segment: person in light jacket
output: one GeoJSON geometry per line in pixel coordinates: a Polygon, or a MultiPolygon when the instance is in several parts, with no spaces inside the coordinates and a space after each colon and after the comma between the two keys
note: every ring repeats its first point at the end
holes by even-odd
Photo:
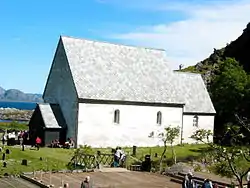
{"type": "Polygon", "coordinates": [[[182,186],[182,188],[196,188],[195,183],[193,179],[193,175],[192,172],[190,172],[185,176],[182,186]]]}

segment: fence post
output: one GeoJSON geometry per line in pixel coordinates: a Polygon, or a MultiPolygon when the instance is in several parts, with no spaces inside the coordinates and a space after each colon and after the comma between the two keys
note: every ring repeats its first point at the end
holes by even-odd
{"type": "Polygon", "coordinates": [[[96,169],[100,168],[98,166],[97,155],[95,153],[94,158],[94,164],[95,162],[94,166],[95,164],[94,168],[96,169]]]}
{"type": "Polygon", "coordinates": [[[42,183],[42,171],[40,171],[40,180],[42,183]]]}
{"type": "Polygon", "coordinates": [[[128,157],[126,159],[126,169],[128,169],[128,163],[130,156],[130,152],[128,152],[128,157]]]}
{"type": "Polygon", "coordinates": [[[137,151],[135,150],[137,150],[137,146],[133,146],[133,154],[131,155],[136,156],[137,151]]]}
{"type": "Polygon", "coordinates": [[[35,179],[36,178],[35,171],[33,168],[33,178],[35,179]]]}
{"type": "Polygon", "coordinates": [[[49,184],[50,186],[52,182],[51,179],[51,170],[49,173],[49,184]]]}
{"type": "Polygon", "coordinates": [[[63,185],[63,175],[61,173],[61,185],[63,188],[64,183],[63,185]]]}

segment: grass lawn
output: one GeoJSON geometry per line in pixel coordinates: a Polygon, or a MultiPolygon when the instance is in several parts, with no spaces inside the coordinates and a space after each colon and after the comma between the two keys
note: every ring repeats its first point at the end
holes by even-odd
{"type": "MultiPolygon", "coordinates": [[[[202,149],[204,149],[208,146],[205,145],[197,144],[185,144],[187,145],[179,146],[175,146],[176,155],[179,160],[186,159],[184,158],[199,156],[201,153],[202,149]]],[[[156,152],[158,155],[158,157],[160,157],[162,153],[164,148],[162,147],[139,147],[138,149],[137,147],[136,157],[139,159],[144,158],[145,155],[149,154],[154,160],[154,156],[156,152]]],[[[171,158],[172,156],[172,151],[170,147],[168,147],[166,153],[165,152],[166,158],[171,158]]],[[[106,153],[110,153],[111,152],[111,148],[102,148],[100,149],[96,149],[94,150],[99,150],[102,152],[106,153]]],[[[126,152],[132,154],[132,148],[123,148],[126,152]]]]}
{"type": "Polygon", "coordinates": [[[23,150],[22,152],[20,148],[12,147],[4,147],[10,149],[10,153],[8,156],[6,153],[7,168],[3,167],[2,162],[2,152],[0,157],[1,161],[0,165],[0,175],[3,175],[4,173],[13,174],[19,174],[23,172],[31,172],[35,170],[42,170],[48,171],[46,170],[66,169],[66,166],[70,160],[72,156],[73,152],[73,150],[62,149],[50,148],[40,148],[40,150],[39,151],[35,150],[26,148],[24,152],[23,150]],[[24,158],[28,161],[28,165],[26,166],[21,165],[21,163],[24,158]],[[41,162],[40,157],[44,158],[41,162]]]}
{"type": "Polygon", "coordinates": [[[16,122],[12,121],[14,122],[0,122],[0,129],[3,130],[28,130],[28,128],[27,123],[20,123],[16,122]]]}
{"type": "MultiPolygon", "coordinates": [[[[24,152],[18,147],[12,147],[8,146],[4,148],[10,149],[10,154],[6,156],[7,166],[6,168],[2,166],[2,160],[0,164],[0,175],[3,175],[4,173],[13,174],[19,174],[23,172],[31,172],[35,170],[54,170],[67,169],[66,165],[69,163],[73,155],[74,149],[46,148],[41,148],[39,151],[27,148],[24,152]],[[22,159],[26,159],[28,162],[28,166],[21,165],[22,159]],[[40,157],[44,158],[41,162],[40,157]]],[[[176,146],[175,148],[178,160],[184,160],[188,157],[193,157],[198,156],[201,154],[199,150],[206,147],[205,145],[187,145],[183,146],[176,146]]],[[[155,159],[153,154],[158,153],[158,160],[163,150],[163,147],[153,147],[151,148],[137,148],[137,158],[143,158],[147,154],[151,154],[153,160],[157,160],[155,159]]],[[[98,150],[104,153],[111,153],[111,148],[101,149],[96,149],[95,147],[94,152],[98,150]]],[[[170,147],[167,151],[166,155],[167,159],[172,157],[170,147]]],[[[125,151],[132,154],[132,148],[125,148],[125,151]]],[[[2,157],[2,153],[0,153],[0,160],[2,157]]]]}

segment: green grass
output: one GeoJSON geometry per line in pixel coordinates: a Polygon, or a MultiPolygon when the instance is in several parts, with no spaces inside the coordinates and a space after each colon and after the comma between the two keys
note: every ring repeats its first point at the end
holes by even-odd
{"type": "MultiPolygon", "coordinates": [[[[192,144],[188,145],[187,143],[186,145],[180,146],[174,146],[177,158],[177,162],[186,162],[191,160],[195,160],[199,158],[204,152],[203,152],[207,147],[206,145],[192,144]]],[[[159,160],[164,149],[163,147],[138,147],[136,153],[136,159],[143,160],[145,155],[151,155],[151,159],[154,161],[158,161],[159,160]],[[155,157],[155,153],[157,153],[157,157],[155,157]]],[[[168,147],[166,152],[165,154],[166,158],[164,159],[165,163],[171,163],[172,159],[172,151],[170,147],[168,147]]],[[[100,148],[102,149],[95,149],[98,150],[105,153],[109,153],[111,152],[111,148],[100,148]]],[[[132,148],[123,148],[125,151],[131,155],[132,155],[132,148]]],[[[134,163],[136,163],[137,160],[133,160],[135,159],[131,157],[128,162],[129,164],[134,163]]]]}
{"type": "MultiPolygon", "coordinates": [[[[174,147],[176,152],[177,158],[182,159],[183,159],[190,156],[198,156],[201,154],[200,151],[201,150],[206,148],[208,146],[204,145],[194,144],[189,144],[191,145],[185,144],[187,145],[180,146],[176,146],[174,147]]],[[[148,154],[149,154],[152,156],[154,156],[156,152],[157,153],[159,157],[162,153],[164,148],[162,147],[141,147],[137,148],[137,153],[136,157],[139,158],[141,158],[148,154]]],[[[168,147],[165,155],[166,155],[167,158],[171,158],[172,156],[171,149],[172,148],[168,147]]],[[[111,152],[111,148],[102,148],[100,149],[96,149],[94,150],[99,150],[102,152],[106,153],[110,153],[111,152]]],[[[123,148],[126,152],[132,154],[132,148],[123,148]]]]}
{"type": "MultiPolygon", "coordinates": [[[[32,172],[35,170],[42,170],[46,171],[51,170],[58,170],[67,169],[67,165],[70,161],[73,155],[74,151],[73,149],[47,148],[41,148],[39,151],[35,150],[26,149],[22,152],[20,148],[8,147],[4,147],[10,149],[11,153],[8,155],[6,155],[7,162],[7,166],[5,169],[2,165],[2,160],[0,166],[0,175],[3,175],[4,173],[13,174],[19,174],[23,172],[32,172]],[[20,165],[23,159],[28,160],[28,166],[20,165]],[[44,158],[41,162],[40,157],[44,158]]],[[[177,155],[177,159],[180,161],[187,159],[189,157],[195,157],[200,155],[199,149],[207,147],[204,145],[185,145],[183,146],[175,146],[176,153],[177,155]]],[[[151,154],[153,160],[158,160],[163,150],[163,147],[155,147],[149,148],[137,148],[137,154],[136,158],[142,159],[146,154],[151,154]],[[154,158],[154,153],[158,153],[158,158],[154,158]]],[[[100,149],[94,148],[93,150],[95,154],[99,150],[103,153],[111,153],[111,148],[102,148],[100,149]]],[[[171,159],[172,155],[169,147],[166,153],[167,159],[171,159]]],[[[125,151],[132,154],[132,148],[124,148],[125,151]]],[[[134,160],[130,159],[129,163],[132,163],[134,160]]],[[[2,153],[0,153],[0,159],[2,159],[2,153]]]]}
{"type": "MultiPolygon", "coordinates": [[[[43,171],[62,169],[66,169],[66,166],[70,160],[72,156],[73,152],[73,150],[60,149],[52,148],[41,148],[38,152],[37,150],[25,149],[26,150],[22,152],[20,148],[6,147],[4,147],[10,149],[10,154],[6,155],[7,163],[7,168],[4,168],[1,162],[0,171],[0,175],[3,175],[4,173],[13,174],[19,174],[23,172],[32,172],[35,170],[45,170],[43,171]],[[28,165],[26,166],[21,165],[21,163],[24,158],[28,161],[28,165]],[[44,158],[41,162],[40,157],[44,158]]],[[[1,160],[2,158],[2,153],[1,155],[1,160]]]]}
{"type": "Polygon", "coordinates": [[[6,122],[0,122],[0,129],[5,130],[28,130],[28,127],[26,123],[18,123],[13,121],[13,122],[8,123],[6,122]]]}

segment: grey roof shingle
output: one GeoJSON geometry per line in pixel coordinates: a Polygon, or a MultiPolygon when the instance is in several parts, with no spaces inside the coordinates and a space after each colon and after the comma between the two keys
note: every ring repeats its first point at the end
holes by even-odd
{"type": "Polygon", "coordinates": [[[216,113],[213,104],[207,91],[206,87],[202,78],[200,74],[191,73],[183,72],[178,72],[174,71],[174,74],[176,78],[179,82],[178,87],[179,85],[179,91],[182,95],[183,96],[185,101],[184,112],[195,113],[216,113]]]}
{"type": "Polygon", "coordinates": [[[58,104],[54,104],[42,103],[43,104],[38,104],[39,110],[40,108],[41,115],[42,117],[46,128],[63,128],[67,125],[66,124],[59,106],[58,104]]]}
{"type": "Polygon", "coordinates": [[[186,104],[184,110],[187,112],[214,113],[215,112],[211,101],[204,84],[200,75],[196,75],[181,73],[176,73],[170,69],[167,60],[165,51],[161,50],[138,47],[121,45],[68,37],[61,37],[62,42],[64,47],[79,98],[90,99],[110,100],[159,103],[167,103],[186,104]]]}
{"type": "Polygon", "coordinates": [[[176,82],[166,61],[166,55],[164,50],[160,50],[136,47],[106,43],[66,37],[62,37],[63,45],[65,49],[69,64],[76,87],[79,99],[80,98],[110,100],[116,100],[146,102],[173,103],[184,103],[184,102],[175,89],[176,82]]]}

